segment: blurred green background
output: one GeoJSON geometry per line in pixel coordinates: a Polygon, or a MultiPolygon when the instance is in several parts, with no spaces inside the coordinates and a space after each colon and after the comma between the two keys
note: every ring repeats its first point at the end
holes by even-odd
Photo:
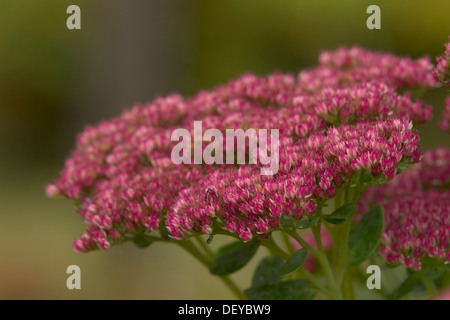
{"type": "MultiPolygon", "coordinates": [[[[220,0],[213,1],[119,0],[74,1],[48,0],[0,0],[0,299],[221,299],[233,298],[219,280],[208,274],[204,267],[176,246],[158,244],[141,251],[130,244],[104,251],[78,255],[72,251],[71,243],[85,227],[69,201],[46,199],[43,186],[56,176],[73,146],[75,136],[84,126],[115,115],[137,102],[148,102],[157,96],[177,92],[190,96],[200,89],[209,88],[249,71],[259,74],[266,74],[277,70],[296,73],[299,69],[315,65],[320,50],[355,44],[368,48],[417,57],[427,54],[433,58],[443,52],[443,45],[450,33],[450,0],[427,1],[411,0],[382,1],[220,0]],[[80,265],[82,274],[81,290],[66,289],[66,267],[72,264],[80,265]],[[66,7],[75,3],[81,7],[81,30],[67,30],[66,25],[66,7]],[[371,3],[381,6],[381,30],[367,30],[366,25],[366,9],[371,3]]],[[[423,99],[435,106],[434,122],[421,127],[423,149],[449,144],[449,136],[442,135],[435,125],[443,106],[445,90],[437,89],[425,95],[423,99]]],[[[243,270],[232,276],[245,288],[250,284],[250,276],[264,250],[260,249],[257,257],[243,270]]],[[[212,245],[218,246],[224,239],[216,239],[212,245]]]]}

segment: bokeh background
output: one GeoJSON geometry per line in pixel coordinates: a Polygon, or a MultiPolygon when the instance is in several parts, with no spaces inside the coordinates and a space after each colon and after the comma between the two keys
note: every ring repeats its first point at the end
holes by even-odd
{"type": "MultiPolygon", "coordinates": [[[[358,0],[335,1],[267,0],[168,1],[164,0],[104,0],[88,1],[38,0],[0,0],[0,299],[222,299],[233,298],[219,280],[212,276],[195,260],[175,246],[160,244],[141,250],[130,244],[104,251],[81,254],[74,253],[70,243],[85,229],[82,220],[75,213],[73,204],[63,199],[46,199],[43,186],[54,179],[74,144],[75,135],[87,125],[118,114],[135,103],[152,101],[156,96],[177,92],[190,96],[200,89],[211,88],[248,71],[263,75],[277,70],[296,73],[300,69],[315,65],[321,50],[357,44],[363,47],[417,57],[427,54],[433,58],[443,52],[443,45],[450,33],[450,2],[446,0],[423,1],[419,0],[376,1],[358,0]],[[70,291],[66,287],[66,267],[72,264],[81,266],[82,289],[70,291]],[[67,30],[66,25],[66,7],[75,3],[81,7],[81,30],[67,30]],[[366,9],[372,3],[381,7],[381,30],[367,30],[366,25],[366,9]]],[[[420,127],[423,150],[441,145],[449,145],[449,137],[441,134],[435,123],[443,108],[445,89],[436,89],[424,95],[423,99],[435,106],[435,120],[431,123],[420,127]]],[[[244,288],[250,284],[250,276],[264,250],[260,250],[253,262],[233,276],[244,288]]],[[[223,240],[218,237],[211,245],[218,246],[223,240]]]]}

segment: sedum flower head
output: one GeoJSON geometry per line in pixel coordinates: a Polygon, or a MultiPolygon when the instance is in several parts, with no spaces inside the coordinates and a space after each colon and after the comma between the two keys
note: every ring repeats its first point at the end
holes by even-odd
{"type": "Polygon", "coordinates": [[[285,215],[298,219],[313,215],[318,202],[334,197],[337,188],[351,180],[355,173],[363,169],[380,178],[393,179],[399,168],[420,159],[418,134],[412,128],[413,123],[427,122],[431,117],[431,109],[418,100],[414,100],[407,94],[400,94],[395,90],[415,86],[433,86],[437,84],[429,74],[431,64],[427,58],[416,60],[355,48],[322,53],[319,66],[299,73],[298,77],[288,74],[275,73],[264,77],[247,74],[209,91],[203,91],[188,99],[175,95],[156,99],[150,104],[134,106],[117,117],[86,128],[77,138],[76,145],[60,174],[52,185],[45,187],[49,196],[62,195],[77,202],[79,214],[87,224],[87,230],[73,243],[76,251],[86,251],[96,248],[107,249],[110,245],[129,237],[152,230],[169,231],[171,238],[182,239],[196,233],[212,234],[219,229],[234,233],[246,242],[254,237],[267,237],[280,226],[280,219],[285,215]],[[184,128],[193,135],[193,121],[202,121],[202,132],[214,127],[224,133],[226,129],[279,129],[279,172],[273,176],[260,176],[260,163],[253,165],[175,165],[171,160],[171,151],[175,144],[170,137],[175,129],[184,128]]]}

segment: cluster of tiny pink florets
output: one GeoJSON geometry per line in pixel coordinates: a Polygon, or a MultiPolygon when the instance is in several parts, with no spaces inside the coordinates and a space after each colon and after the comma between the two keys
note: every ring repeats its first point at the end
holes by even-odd
{"type": "Polygon", "coordinates": [[[433,67],[430,62],[430,57],[425,57],[415,60],[405,57],[398,57],[393,54],[385,53],[378,53],[355,46],[351,49],[343,48],[330,52],[321,52],[319,59],[321,66],[301,72],[299,76],[299,82],[308,90],[314,92],[326,87],[339,87],[361,83],[369,82],[373,80],[378,82],[381,80],[390,86],[396,89],[402,88],[425,87],[431,87],[435,86],[435,81],[431,72],[433,67]]]}
{"type": "Polygon", "coordinates": [[[392,179],[400,162],[418,162],[418,134],[412,130],[412,123],[427,122],[431,117],[431,108],[405,94],[398,94],[397,89],[435,86],[436,82],[430,72],[432,67],[428,58],[416,60],[354,48],[321,53],[319,66],[302,72],[297,76],[278,73],[263,77],[248,74],[210,91],[202,91],[190,99],[175,95],[157,99],[148,105],[138,105],[124,112],[121,116],[87,128],[78,136],[76,146],[55,183],[46,187],[49,195],[61,194],[80,203],[78,211],[88,225],[87,232],[73,243],[77,251],[86,251],[96,247],[105,249],[122,237],[146,230],[167,228],[172,238],[181,239],[195,232],[210,233],[218,226],[236,234],[244,240],[257,236],[265,237],[278,226],[282,214],[300,218],[305,214],[313,214],[318,201],[333,197],[337,188],[359,170],[365,169],[375,175],[392,179]],[[279,129],[280,139],[279,172],[271,177],[261,176],[257,166],[245,165],[238,168],[234,165],[175,165],[171,160],[171,151],[176,143],[171,141],[171,134],[175,129],[184,128],[193,133],[193,121],[202,121],[203,131],[210,129],[279,129]]]}
{"type": "Polygon", "coordinates": [[[400,263],[412,269],[419,270],[422,264],[421,260],[427,257],[441,260],[450,263],[450,149],[440,148],[426,152],[421,162],[407,170],[382,187],[370,188],[360,200],[359,206],[362,212],[372,205],[379,203],[383,204],[385,211],[385,229],[382,235],[382,245],[379,252],[386,258],[388,263],[400,263]]]}
{"type": "MultiPolygon", "coordinates": [[[[437,66],[434,68],[433,73],[436,79],[443,84],[447,86],[450,86],[450,42],[448,42],[444,45],[445,47],[445,52],[440,56],[436,58],[437,66]]],[[[450,41],[450,37],[449,35],[449,41],[450,41]]]]}
{"type": "Polygon", "coordinates": [[[376,176],[384,175],[388,180],[395,176],[397,166],[402,159],[408,159],[412,162],[417,162],[421,156],[417,149],[419,140],[416,132],[410,131],[412,124],[407,120],[378,120],[377,122],[359,121],[353,126],[346,124],[328,129],[326,134],[312,134],[308,138],[295,141],[286,137],[280,144],[280,172],[274,177],[263,176],[256,170],[248,166],[239,169],[231,168],[207,176],[194,185],[182,191],[167,217],[168,228],[173,237],[181,239],[189,232],[203,232],[210,233],[214,228],[214,217],[218,216],[225,224],[225,229],[238,235],[245,241],[251,240],[253,233],[265,238],[275,229],[279,228],[279,221],[282,214],[289,215],[300,220],[304,214],[313,215],[317,202],[335,196],[336,189],[356,172],[364,169],[376,176]],[[205,190],[211,190],[205,203],[205,190]]]}

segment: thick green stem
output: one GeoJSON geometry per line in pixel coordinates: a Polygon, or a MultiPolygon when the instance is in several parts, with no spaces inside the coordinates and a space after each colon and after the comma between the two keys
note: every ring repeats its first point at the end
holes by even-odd
{"type": "Polygon", "coordinates": [[[450,271],[449,271],[445,272],[445,273],[442,278],[442,282],[441,286],[445,288],[450,286],[450,271]]]}
{"type": "Polygon", "coordinates": [[[318,224],[313,225],[312,228],[313,233],[318,250],[319,251],[325,254],[325,251],[322,244],[321,233],[322,212],[322,204],[319,204],[317,207],[316,211],[316,215],[318,215],[319,219],[317,223],[318,224]]]}
{"type": "MultiPolygon", "coordinates": [[[[352,219],[349,219],[342,227],[340,242],[341,244],[341,249],[337,267],[338,283],[342,290],[344,297],[353,297],[353,289],[352,284],[351,273],[347,271],[346,260],[347,260],[348,244],[348,240],[352,225],[352,219]]],[[[365,171],[364,169],[358,172],[357,182],[356,186],[354,190],[351,189],[351,185],[348,185],[345,191],[345,196],[344,203],[348,204],[351,198],[351,203],[356,204],[362,191],[363,178],[365,171]]]]}
{"type": "Polygon", "coordinates": [[[351,228],[351,220],[345,223],[342,227],[342,231],[340,240],[341,246],[340,254],[339,256],[337,268],[338,282],[341,287],[345,271],[348,247],[348,240],[351,228]]]}
{"type": "Polygon", "coordinates": [[[344,273],[342,288],[342,292],[344,300],[354,300],[353,286],[351,274],[349,269],[346,269],[346,270],[344,273]]]}
{"type": "MultiPolygon", "coordinates": [[[[339,228],[337,227],[328,227],[328,231],[329,230],[333,240],[331,256],[332,260],[334,266],[337,266],[340,247],[339,248],[340,238],[339,228]]],[[[336,191],[336,195],[334,201],[334,208],[335,210],[339,208],[343,205],[343,195],[344,191],[342,186],[336,191]]]]}

